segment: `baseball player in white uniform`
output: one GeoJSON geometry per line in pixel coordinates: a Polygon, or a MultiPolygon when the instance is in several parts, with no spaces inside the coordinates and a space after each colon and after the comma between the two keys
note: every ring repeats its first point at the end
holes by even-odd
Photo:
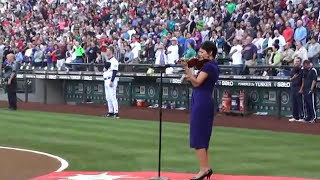
{"type": "Polygon", "coordinates": [[[106,52],[108,58],[105,63],[105,67],[103,75],[104,79],[105,93],[108,109],[108,114],[105,116],[110,117],[112,117],[119,118],[118,109],[118,102],[116,96],[116,91],[119,78],[117,77],[116,76],[116,72],[117,74],[119,64],[117,59],[114,56],[114,51],[113,47],[107,47],[106,52]]]}

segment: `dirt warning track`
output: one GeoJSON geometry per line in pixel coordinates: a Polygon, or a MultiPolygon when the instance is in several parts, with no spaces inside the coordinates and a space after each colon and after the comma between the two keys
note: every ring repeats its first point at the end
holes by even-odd
{"type": "Polygon", "coordinates": [[[68,167],[68,163],[63,159],[53,155],[41,152],[23,149],[7,147],[0,147],[0,157],[1,161],[0,166],[0,180],[25,180],[44,175],[49,173],[56,172],[60,172],[68,167]]]}

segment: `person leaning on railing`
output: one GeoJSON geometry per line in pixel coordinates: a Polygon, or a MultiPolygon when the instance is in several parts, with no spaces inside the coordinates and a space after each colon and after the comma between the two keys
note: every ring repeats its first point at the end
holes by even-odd
{"type": "Polygon", "coordinates": [[[33,66],[36,67],[41,67],[42,65],[43,57],[44,53],[39,46],[35,46],[35,50],[33,58],[34,59],[33,62],[33,66]]]}
{"type": "MultiPolygon", "coordinates": [[[[95,42],[91,41],[90,44],[90,45],[87,49],[86,54],[88,58],[88,63],[95,63],[97,58],[98,58],[98,55],[99,49],[96,45],[95,42]]],[[[92,65],[90,66],[89,67],[89,71],[94,71],[94,67],[92,65]]]]}
{"type": "Polygon", "coordinates": [[[242,56],[241,52],[243,48],[237,39],[233,39],[233,46],[231,48],[229,56],[231,57],[232,61],[232,74],[235,75],[240,75],[242,73],[243,67],[243,63],[242,56]]]}
{"type": "MultiPolygon", "coordinates": [[[[245,63],[245,66],[250,67],[252,67],[257,65],[257,59],[256,61],[257,55],[257,47],[253,44],[252,43],[252,37],[248,36],[247,37],[244,44],[242,52],[242,56],[245,63]]],[[[249,74],[253,74],[255,71],[255,69],[253,68],[249,68],[249,74]]]]}
{"type": "MultiPolygon", "coordinates": [[[[79,42],[78,41],[74,44],[76,45],[75,50],[76,59],[72,61],[74,62],[72,63],[84,63],[84,59],[85,51],[81,46],[79,42]]],[[[81,69],[80,65],[73,65],[72,68],[72,70],[77,71],[77,70],[81,70],[81,69]]]]}
{"type": "Polygon", "coordinates": [[[303,61],[308,60],[308,56],[306,48],[302,45],[301,41],[296,41],[296,49],[293,55],[293,58],[298,57],[300,57],[302,60],[302,62],[305,62],[303,61]]]}
{"type": "Polygon", "coordinates": [[[281,53],[281,59],[282,65],[288,65],[292,66],[293,64],[293,56],[294,52],[292,48],[291,47],[291,43],[289,42],[288,41],[284,47],[284,49],[281,53]]]}

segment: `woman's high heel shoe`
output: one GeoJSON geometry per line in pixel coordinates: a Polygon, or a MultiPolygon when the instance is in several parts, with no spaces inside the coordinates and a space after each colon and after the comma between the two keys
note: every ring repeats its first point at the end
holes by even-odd
{"type": "Polygon", "coordinates": [[[208,180],[210,180],[211,176],[213,173],[213,172],[211,168],[207,170],[207,172],[206,170],[204,174],[199,177],[194,177],[189,180],[204,180],[206,178],[208,180]]]}

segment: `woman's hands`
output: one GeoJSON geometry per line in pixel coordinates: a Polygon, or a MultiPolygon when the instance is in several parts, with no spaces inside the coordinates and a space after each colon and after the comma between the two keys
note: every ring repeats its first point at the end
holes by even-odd
{"type": "Polygon", "coordinates": [[[180,61],[183,66],[183,67],[185,70],[185,71],[189,69],[188,66],[188,64],[186,60],[184,59],[183,59],[180,61]]]}

